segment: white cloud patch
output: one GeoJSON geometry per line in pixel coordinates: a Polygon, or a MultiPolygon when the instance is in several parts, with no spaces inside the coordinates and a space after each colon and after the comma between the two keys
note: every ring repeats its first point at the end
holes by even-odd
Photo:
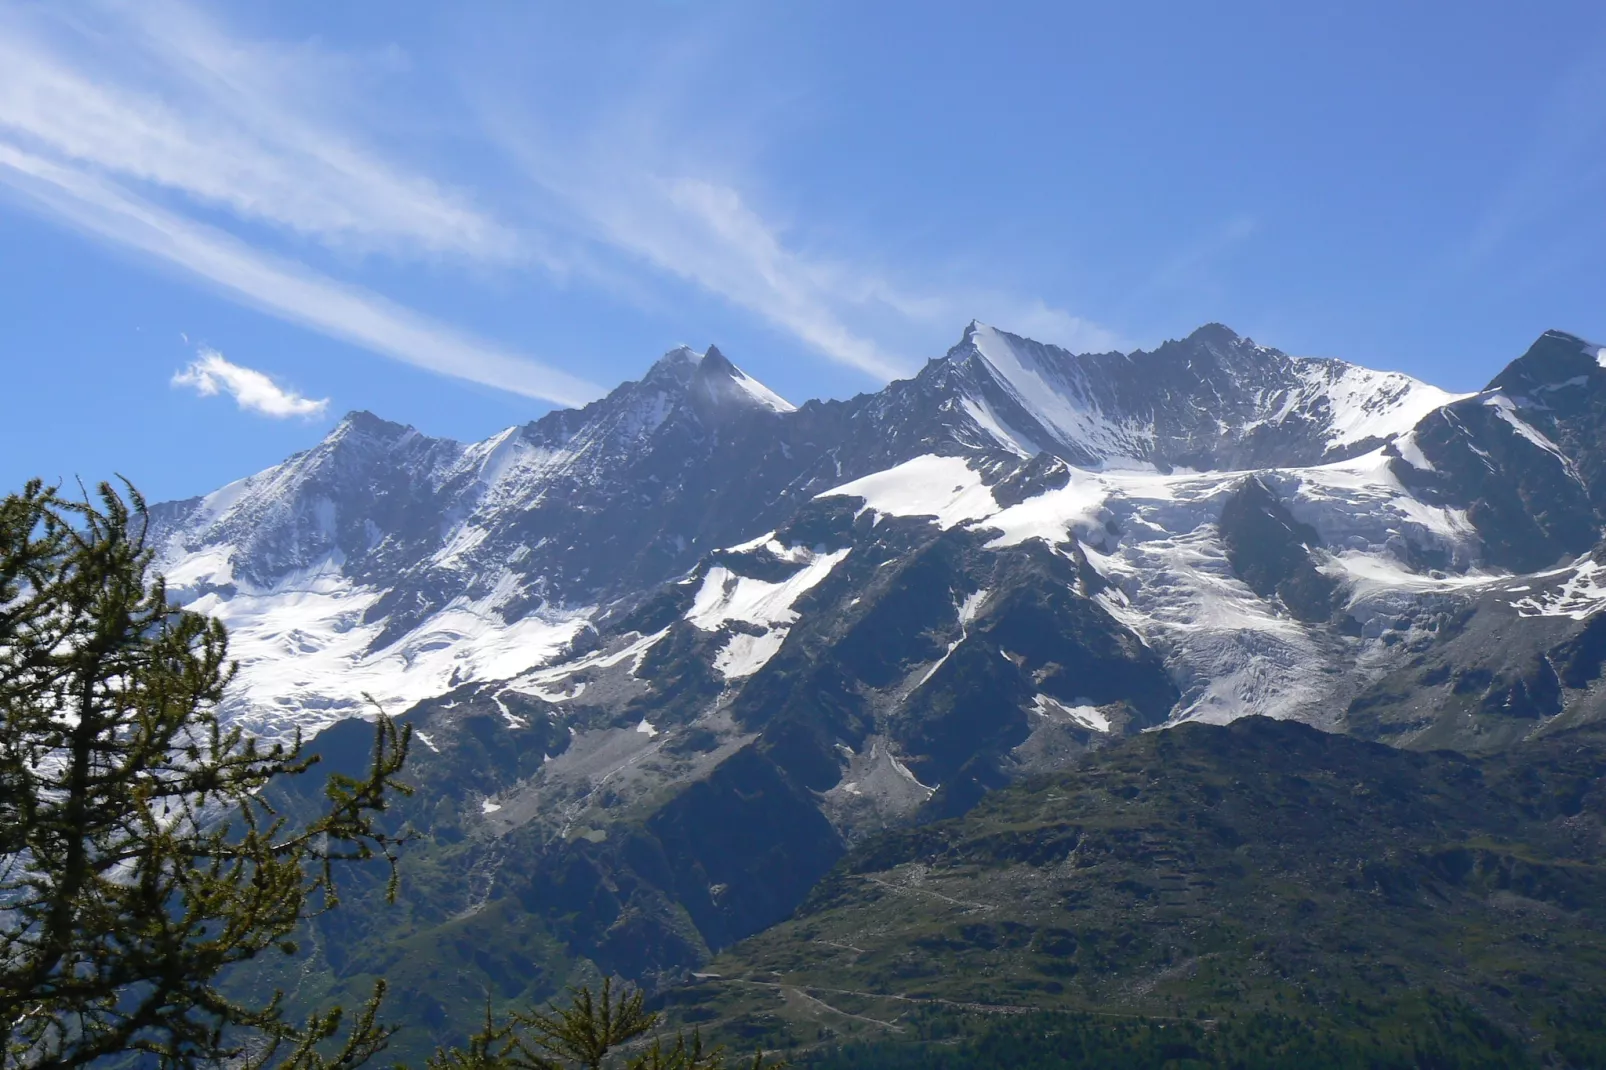
{"type": "Polygon", "coordinates": [[[235,364],[213,349],[201,347],[197,359],[174,375],[170,383],[176,387],[191,387],[201,396],[215,396],[223,392],[234,398],[241,409],[274,418],[315,417],[323,415],[328,408],[329,399],[310,399],[280,385],[263,372],[235,364]]]}

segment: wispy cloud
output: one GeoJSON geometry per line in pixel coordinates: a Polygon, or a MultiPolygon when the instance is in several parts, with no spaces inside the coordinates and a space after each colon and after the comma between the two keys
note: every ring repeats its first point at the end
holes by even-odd
{"type": "Polygon", "coordinates": [[[332,336],[433,372],[564,405],[581,404],[602,394],[600,388],[575,376],[510,353],[353,286],[345,285],[294,262],[268,256],[215,228],[188,220],[86,173],[24,153],[0,142],[0,180],[73,226],[187,271],[256,307],[332,336]]]}
{"type": "MultiPolygon", "coordinates": [[[[500,175],[458,166],[455,183],[442,177],[443,161],[414,150],[411,166],[385,155],[370,135],[400,113],[352,71],[399,62],[390,51],[364,55],[237,37],[200,10],[173,0],[143,3],[79,9],[0,7],[0,186],[69,226],[198,278],[243,303],[418,367],[558,404],[580,404],[601,394],[599,386],[439,322],[349,281],[360,269],[351,254],[429,261],[433,268],[526,283],[533,268],[631,301],[689,284],[767,323],[821,356],[880,382],[909,372],[931,336],[952,332],[973,316],[1075,347],[1109,348],[1113,332],[1039,300],[926,281],[908,265],[881,266],[848,250],[821,250],[808,228],[786,226],[762,206],[786,201],[720,159],[664,149],[684,144],[703,111],[678,114],[650,74],[594,103],[596,121],[570,122],[571,140],[534,137],[531,125],[484,113],[482,129],[454,124],[456,143],[513,167],[500,175]],[[341,254],[319,271],[294,256],[321,249],[341,254]]],[[[488,86],[491,100],[523,99],[514,85],[488,86]]],[[[683,62],[674,77],[705,66],[683,62]]]]}
{"type": "Polygon", "coordinates": [[[650,177],[621,195],[607,196],[607,187],[589,185],[581,201],[605,238],[619,248],[769,321],[826,357],[884,381],[906,373],[908,366],[844,322],[842,308],[866,300],[874,289],[855,283],[841,267],[807,258],[787,246],[776,229],[751,208],[734,188],[704,179],[650,177]]]}
{"type": "Polygon", "coordinates": [[[155,2],[119,9],[126,20],[111,41],[12,13],[0,27],[0,125],[18,145],[125,180],[143,183],[334,246],[404,255],[453,254],[481,259],[507,259],[517,254],[514,233],[455,193],[426,177],[399,169],[361,148],[353,135],[301,103],[313,98],[339,98],[343,89],[314,54],[228,38],[195,11],[176,5],[155,2]],[[131,51],[145,63],[132,65],[123,53],[131,51]]]}
{"type": "MultiPolygon", "coordinates": [[[[561,57],[562,81],[522,53],[510,63],[489,66],[465,78],[466,98],[486,135],[547,200],[547,222],[659,276],[679,279],[757,318],[832,362],[879,382],[911,373],[942,339],[957,339],[963,324],[975,316],[1020,329],[1046,329],[1063,344],[1105,347],[1118,340],[1116,333],[1036,298],[950,278],[935,279],[924,263],[888,263],[865,237],[825,236],[828,226],[812,225],[792,185],[750,164],[778,135],[776,119],[796,110],[797,94],[779,83],[735,101],[723,76],[722,50],[745,47],[724,19],[712,18],[638,40],[639,47],[585,58],[561,57]],[[534,103],[561,91],[564,109],[557,116],[534,103]]],[[[979,267],[972,278],[991,274],[979,267]]]]}
{"type": "Polygon", "coordinates": [[[631,124],[599,121],[585,145],[543,145],[530,129],[492,112],[485,123],[530,177],[570,211],[569,224],[582,234],[755,315],[826,358],[881,382],[912,373],[911,340],[948,330],[956,339],[960,325],[975,317],[1070,348],[1107,350],[1125,342],[1117,332],[1044,302],[974,286],[920,285],[892,279],[890,273],[804,248],[728,179],[717,177],[708,167],[693,169],[656,149],[657,138],[631,124]]]}
{"type": "Polygon", "coordinates": [[[223,392],[233,397],[240,409],[279,419],[295,417],[316,417],[325,414],[330,399],[310,399],[280,385],[265,373],[230,362],[220,352],[202,346],[196,360],[175,374],[170,381],[174,387],[190,387],[200,396],[215,396],[223,392]]]}
{"type": "Polygon", "coordinates": [[[299,96],[329,89],[321,67],[306,56],[226,37],[189,7],[155,2],[117,9],[127,20],[111,43],[75,25],[25,17],[16,9],[0,9],[0,182],[64,223],[197,276],[243,302],[309,328],[434,372],[565,405],[583,403],[603,393],[595,384],[502,349],[367,291],[260,248],[183,209],[182,202],[218,209],[246,222],[264,223],[335,248],[409,256],[454,255],[478,262],[507,262],[517,254],[515,233],[431,180],[391,166],[357,146],[353,133],[293,105],[299,96]],[[142,64],[110,53],[130,50],[142,64]],[[180,195],[182,203],[162,202],[163,193],[180,195]]]}

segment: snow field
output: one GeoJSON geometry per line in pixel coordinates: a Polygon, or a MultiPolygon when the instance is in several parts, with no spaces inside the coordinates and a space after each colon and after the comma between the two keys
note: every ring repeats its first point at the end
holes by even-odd
{"type": "Polygon", "coordinates": [[[822,493],[815,497],[856,497],[864,500],[864,508],[892,516],[931,516],[945,530],[965,521],[979,519],[995,514],[999,507],[978,473],[971,468],[963,458],[932,455],[922,455],[889,469],[853,481],[822,493]]]}
{"type": "MultiPolygon", "coordinates": [[[[820,496],[850,495],[884,515],[930,517],[942,528],[965,525],[993,532],[988,548],[1012,547],[1036,538],[1054,547],[1075,538],[1093,566],[1115,585],[1098,597],[1104,607],[1161,653],[1185,694],[1175,717],[1223,722],[1248,714],[1303,717],[1331,692],[1333,669],[1353,664],[1354,653],[1341,641],[1319,634],[1249,589],[1232,572],[1216,525],[1222,506],[1249,473],[1156,472],[1152,468],[1087,470],[1073,467],[1068,485],[1000,509],[977,474],[957,458],[927,455],[839,487],[820,496]]],[[[1381,448],[1345,462],[1261,473],[1299,520],[1315,527],[1328,550],[1317,550],[1318,567],[1349,583],[1352,610],[1365,623],[1378,613],[1399,616],[1398,598],[1445,594],[1500,582],[1501,575],[1479,571],[1421,574],[1404,564],[1408,544],[1442,549],[1463,566],[1475,553],[1476,534],[1463,512],[1420,503],[1396,480],[1381,448]]],[[[1358,419],[1348,426],[1364,430],[1374,426],[1358,419]]]]}
{"type": "Polygon", "coordinates": [[[827,553],[781,546],[771,535],[742,545],[741,550],[769,545],[782,559],[802,563],[803,568],[778,583],[740,575],[722,564],[711,567],[705,576],[685,619],[703,631],[714,632],[732,620],[765,628],[761,634],[733,633],[715,657],[713,667],[727,679],[743,678],[757,672],[778,652],[789,630],[800,614],[792,606],[803,594],[823,581],[850,552],[847,548],[827,553]]]}
{"type": "MultiPolygon", "coordinates": [[[[293,572],[267,588],[236,581],[233,595],[216,589],[191,602],[189,608],[219,618],[229,630],[231,656],[239,662],[239,673],[226,710],[251,733],[269,739],[288,738],[298,725],[307,736],[345,717],[372,714],[362,697],[367,692],[392,714],[450,689],[460,679],[508,679],[557,655],[583,628],[584,614],[532,614],[508,624],[496,611],[512,594],[510,577],[505,577],[483,599],[456,599],[411,632],[379,649],[371,649],[384,628],[384,622],[363,623],[364,614],[383,593],[353,583],[340,572],[339,561],[330,557],[312,568],[293,572]]],[[[208,554],[219,570],[203,576],[193,560],[172,571],[193,585],[227,576],[227,561],[208,554]]]]}

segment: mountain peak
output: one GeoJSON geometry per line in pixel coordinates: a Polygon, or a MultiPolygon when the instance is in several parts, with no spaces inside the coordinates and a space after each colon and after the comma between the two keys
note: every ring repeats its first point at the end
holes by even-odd
{"type": "Polygon", "coordinates": [[[972,319],[965,329],[960,340],[959,347],[984,344],[986,339],[993,338],[1009,339],[1019,342],[1032,341],[1024,336],[1013,333],[976,319],[972,319]]]}
{"type": "Polygon", "coordinates": [[[418,432],[411,426],[384,419],[367,410],[352,410],[346,414],[326,436],[324,441],[341,440],[356,436],[369,439],[397,440],[418,432]]]}
{"type": "Polygon", "coordinates": [[[363,409],[349,411],[342,417],[337,426],[349,426],[364,430],[377,430],[403,426],[387,420],[370,411],[363,409]]]}
{"type": "Polygon", "coordinates": [[[713,374],[718,373],[727,375],[740,374],[735,367],[716,346],[711,344],[701,358],[700,367],[704,374],[713,374]]]}
{"type": "Polygon", "coordinates": [[[1542,388],[1594,378],[1606,368],[1606,348],[1567,332],[1552,329],[1544,332],[1523,355],[1503,369],[1487,386],[1489,390],[1501,389],[1516,394],[1524,394],[1542,388]]]}
{"type": "Polygon", "coordinates": [[[1245,340],[1241,336],[1225,325],[1218,322],[1212,322],[1197,328],[1184,340],[1191,343],[1199,343],[1207,345],[1234,345],[1245,340]]]}
{"type": "Polygon", "coordinates": [[[734,365],[717,347],[711,344],[701,357],[694,377],[710,400],[717,404],[734,404],[744,407],[756,407],[780,413],[795,411],[795,406],[734,365]]]}
{"type": "Polygon", "coordinates": [[[701,362],[703,356],[687,345],[680,345],[668,351],[653,363],[644,377],[643,381],[653,380],[661,377],[683,378],[701,362]]]}

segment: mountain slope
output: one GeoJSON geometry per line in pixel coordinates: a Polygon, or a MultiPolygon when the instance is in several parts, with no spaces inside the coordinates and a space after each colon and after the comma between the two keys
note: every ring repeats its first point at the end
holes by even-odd
{"type": "Polygon", "coordinates": [[[1595,434],[1606,378],[1582,340],[1552,332],[1480,394],[1454,398],[1400,376],[1286,356],[1212,326],[1148,354],[1075,356],[975,324],[946,356],[876,394],[791,408],[710,351],[677,350],[603,400],[463,447],[356,414],[314,450],[202,500],[161,507],[157,535],[175,594],[229,622],[244,665],[229,713],[264,735],[329,726],[320,748],[363,739],[357,695],[367,689],[417,729],[412,768],[421,790],[397,812],[418,831],[407,862],[417,898],[388,916],[374,889],[353,895],[351,911],[321,921],[284,982],[338,989],[389,973],[403,1010],[442,1038],[484,1001],[539,1001],[568,983],[613,973],[661,986],[788,916],[845,853],[888,829],[920,828],[967,813],[990,793],[1156,727],[1265,714],[1405,746],[1496,752],[1601,718],[1599,492],[1606,440],[1595,434]]]}
{"type": "Polygon", "coordinates": [[[1339,361],[1292,357],[1240,337],[1221,325],[1210,325],[1150,353],[1077,355],[973,322],[945,362],[964,384],[959,390],[966,409],[998,443],[1028,455],[1048,450],[1075,466],[1130,466],[1134,462],[1208,470],[1237,470],[1276,466],[1303,466],[1362,454],[1415,425],[1423,417],[1456,397],[1399,373],[1376,372],[1339,361]]]}
{"type": "MultiPolygon", "coordinates": [[[[157,538],[175,595],[230,623],[245,671],[235,713],[266,736],[319,727],[361,709],[352,695],[365,689],[394,709],[468,681],[504,678],[547,660],[578,638],[602,608],[639,597],[714,552],[780,526],[819,492],[920,457],[965,456],[991,482],[1025,452],[1103,468],[1134,462],[1164,472],[1179,466],[1231,471],[1250,463],[1302,464],[1354,454],[1449,396],[1402,376],[1286,356],[1212,326],[1151,353],[1078,357],[974,323],[947,356],[877,394],[793,409],[717,352],[671,351],[643,377],[579,411],[562,411],[469,446],[426,437],[363,413],[353,414],[310,452],[200,499],[157,507],[157,538]]],[[[1045,466],[1009,491],[1029,497],[1028,479],[1061,479],[1045,466]]],[[[1239,712],[1275,707],[1251,702],[1239,712]]]]}
{"type": "Polygon", "coordinates": [[[318,728],[361,710],[365,690],[396,711],[432,697],[492,709],[530,702],[577,744],[539,742],[541,765],[491,787],[498,800],[476,831],[494,839],[532,822],[557,838],[663,802],[755,747],[843,842],[890,824],[960,812],[988,789],[1145,726],[1266,713],[1398,743],[1486,749],[1598,717],[1595,556],[1562,561],[1600,535],[1592,473],[1605,471],[1596,423],[1606,392],[1598,351],[1553,331],[1478,396],[1449,397],[1403,377],[1286,356],[1212,326],[1149,354],[1075,357],[974,323],[949,355],[876,395],[791,409],[719,354],[678,349],[601,401],[465,447],[357,415],[308,453],[199,501],[161,508],[158,531],[173,592],[230,623],[243,671],[230,714],[265,736],[318,728]],[[1055,436],[1056,450],[1023,457],[995,434],[1002,421],[1055,436]],[[1289,462],[1245,472],[1232,459],[1275,447],[1289,462]],[[1510,571],[1512,546],[1553,564],[1536,572],[1510,571]],[[685,759],[660,770],[645,757],[679,749],[685,759]],[[1537,616],[1516,641],[1485,641],[1537,616]],[[1382,384],[1376,396],[1356,402],[1356,382],[1382,384]]]}
{"type": "Polygon", "coordinates": [[[712,350],[702,356],[683,348],[667,354],[645,376],[578,412],[562,411],[470,446],[434,439],[362,412],[349,415],[319,446],[276,467],[200,499],[158,506],[155,515],[162,564],[177,597],[228,622],[245,672],[236,712],[262,734],[281,734],[296,726],[315,729],[359,710],[354,694],[366,689],[396,709],[444,692],[464,680],[504,678],[553,656],[577,635],[593,606],[683,569],[723,538],[745,531],[790,477],[790,461],[775,467],[761,463],[770,452],[784,460],[791,446],[773,436],[771,424],[792,408],[712,350]]]}
{"type": "Polygon", "coordinates": [[[1430,990],[1478,1010],[1514,1043],[1549,1047],[1559,1010],[1606,1006],[1600,980],[1606,953],[1606,744],[1599,732],[1565,735],[1482,760],[1405,752],[1253,717],[1224,728],[1190,725],[1109,747],[1064,772],[995,793],[962,820],[876,837],[845,857],[793,918],[715,958],[693,986],[668,996],[681,1013],[717,1030],[798,1044],[837,1032],[896,1040],[897,1021],[917,1006],[1064,1009],[1219,1020],[1267,1011],[1315,1023],[1372,1013],[1430,990]]]}

